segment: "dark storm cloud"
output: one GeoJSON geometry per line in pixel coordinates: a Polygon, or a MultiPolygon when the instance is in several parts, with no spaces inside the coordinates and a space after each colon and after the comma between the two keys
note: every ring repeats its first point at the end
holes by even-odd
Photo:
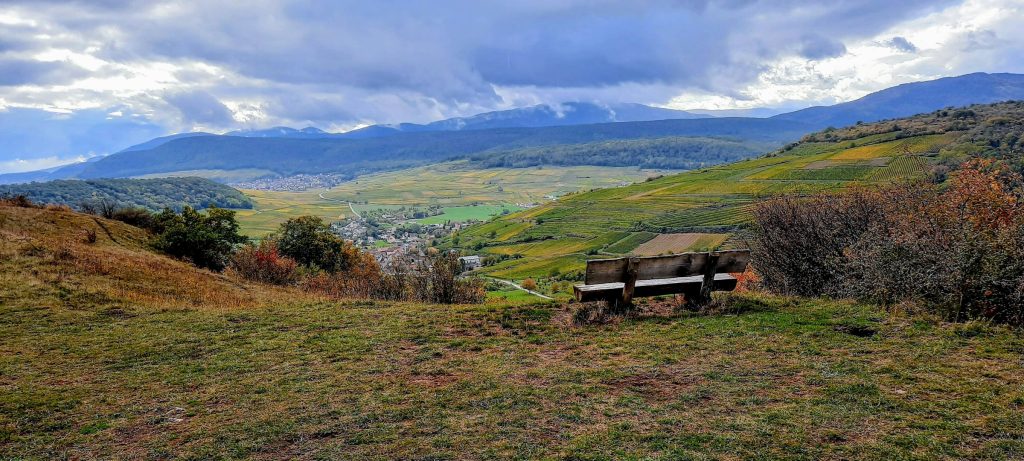
{"type": "Polygon", "coordinates": [[[117,61],[158,59],[197,60],[221,66],[248,77],[274,82],[357,88],[372,91],[410,90],[447,104],[490,104],[496,101],[493,85],[569,88],[655,82],[706,88],[713,86],[712,77],[729,76],[726,87],[755,77],[766,61],[787,53],[818,59],[844,53],[843,41],[869,36],[901,20],[944,6],[947,2],[912,0],[900,3],[899,8],[883,1],[688,1],[596,2],[539,0],[499,3],[448,0],[435,2],[220,2],[158,4],[108,0],[95,7],[89,2],[33,4],[37,10],[51,9],[55,14],[50,19],[76,33],[100,42],[102,57],[117,61]],[[828,37],[814,33],[827,25],[828,37]]]}
{"type": "Polygon", "coordinates": [[[802,37],[799,52],[800,55],[808,59],[817,60],[840,56],[846,53],[846,48],[844,44],[838,41],[829,39],[818,35],[811,35],[802,37]]]}
{"type": "Polygon", "coordinates": [[[217,126],[230,126],[234,121],[231,111],[220,101],[209,93],[202,91],[189,91],[185,92],[173,93],[163,98],[180,112],[184,122],[191,125],[197,124],[217,126]]]}
{"type": "Polygon", "coordinates": [[[11,58],[0,56],[0,86],[38,85],[67,83],[73,79],[84,74],[84,70],[71,64],[62,62],[48,62],[17,58],[11,58]]]}

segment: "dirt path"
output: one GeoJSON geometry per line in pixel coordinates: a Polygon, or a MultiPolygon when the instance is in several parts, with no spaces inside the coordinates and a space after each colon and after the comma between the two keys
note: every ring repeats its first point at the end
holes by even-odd
{"type": "Polygon", "coordinates": [[[361,215],[357,212],[355,210],[353,206],[352,202],[328,198],[323,195],[323,193],[319,193],[319,198],[320,198],[326,201],[338,202],[339,203],[344,203],[348,205],[352,213],[359,219],[363,219],[361,215]]]}
{"type": "Polygon", "coordinates": [[[508,285],[512,286],[520,290],[525,291],[531,294],[547,300],[553,300],[553,298],[539,293],[525,288],[520,285],[513,282],[507,280],[490,277],[485,277],[485,278],[499,282],[508,285]]]}

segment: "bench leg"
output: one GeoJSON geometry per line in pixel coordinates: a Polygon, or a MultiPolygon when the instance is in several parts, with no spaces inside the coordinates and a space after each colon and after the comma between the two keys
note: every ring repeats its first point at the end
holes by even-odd
{"type": "Polygon", "coordinates": [[[640,258],[634,257],[629,259],[627,270],[625,276],[623,292],[619,301],[621,304],[620,308],[624,309],[631,305],[635,289],[635,285],[637,280],[640,258]]]}

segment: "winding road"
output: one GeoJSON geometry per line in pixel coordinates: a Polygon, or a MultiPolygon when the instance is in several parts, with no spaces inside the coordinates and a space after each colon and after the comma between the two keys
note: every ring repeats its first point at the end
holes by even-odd
{"type": "Polygon", "coordinates": [[[346,203],[349,207],[352,212],[357,218],[362,219],[362,216],[357,212],[354,209],[352,202],[334,199],[328,198],[323,195],[323,193],[319,193],[319,198],[320,198],[326,201],[331,201],[341,203],[346,203]]]}

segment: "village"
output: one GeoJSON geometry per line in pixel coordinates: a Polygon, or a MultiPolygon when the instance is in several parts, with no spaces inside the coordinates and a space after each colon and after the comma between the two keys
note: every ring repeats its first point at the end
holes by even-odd
{"type": "MultiPolygon", "coordinates": [[[[450,221],[440,223],[422,224],[416,220],[440,214],[442,209],[436,205],[425,208],[403,207],[396,209],[380,209],[365,211],[359,216],[331,223],[332,232],[372,254],[377,261],[384,266],[392,266],[400,264],[406,267],[417,267],[427,255],[428,249],[435,246],[439,240],[479,221],[456,222],[450,221]]],[[[466,271],[480,266],[480,257],[462,258],[466,271]]]]}

